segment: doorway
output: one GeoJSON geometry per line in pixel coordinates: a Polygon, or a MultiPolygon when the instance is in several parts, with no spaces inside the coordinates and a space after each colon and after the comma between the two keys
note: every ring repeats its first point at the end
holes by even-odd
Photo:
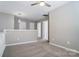
{"type": "Polygon", "coordinates": [[[43,40],[48,40],[48,20],[41,22],[43,23],[42,26],[43,26],[42,29],[42,34],[43,40]]]}
{"type": "Polygon", "coordinates": [[[38,38],[44,40],[48,40],[48,20],[43,21],[39,22],[37,24],[38,35],[38,38]]]}

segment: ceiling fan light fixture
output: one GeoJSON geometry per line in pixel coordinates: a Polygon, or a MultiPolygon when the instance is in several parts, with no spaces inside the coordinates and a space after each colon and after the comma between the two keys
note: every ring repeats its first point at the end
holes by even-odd
{"type": "Polygon", "coordinates": [[[24,16],[24,13],[20,12],[17,12],[16,15],[19,16],[24,16]]]}
{"type": "Polygon", "coordinates": [[[40,6],[44,6],[45,4],[46,3],[42,2],[41,1],[40,6]]]}

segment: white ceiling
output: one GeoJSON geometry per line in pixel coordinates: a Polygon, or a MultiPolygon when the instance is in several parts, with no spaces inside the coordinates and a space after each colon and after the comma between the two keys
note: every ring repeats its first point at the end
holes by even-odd
{"type": "Polygon", "coordinates": [[[34,6],[29,5],[35,2],[38,2],[36,1],[2,1],[4,2],[0,1],[0,12],[8,13],[14,15],[18,15],[16,14],[21,13],[23,14],[19,17],[25,18],[31,20],[35,20],[33,21],[37,20],[42,19],[45,17],[41,15],[46,14],[51,10],[57,8],[57,7],[62,5],[66,3],[67,3],[67,1],[61,2],[63,1],[45,1],[51,5],[51,7],[43,6],[38,5],[34,6]]]}

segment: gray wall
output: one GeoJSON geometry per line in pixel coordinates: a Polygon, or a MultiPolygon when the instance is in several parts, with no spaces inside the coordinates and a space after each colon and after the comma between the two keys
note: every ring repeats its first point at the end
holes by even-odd
{"type": "Polygon", "coordinates": [[[56,9],[51,11],[49,14],[49,34],[50,42],[53,43],[63,46],[68,47],[66,48],[71,48],[79,51],[79,2],[71,2],[67,4],[56,9]]]}
{"type": "Polygon", "coordinates": [[[8,14],[2,13],[0,13],[0,32],[1,32],[5,29],[13,29],[14,27],[14,16],[8,14]]]}
{"type": "Polygon", "coordinates": [[[18,19],[15,15],[14,17],[14,29],[19,29],[19,26],[18,19]]]}

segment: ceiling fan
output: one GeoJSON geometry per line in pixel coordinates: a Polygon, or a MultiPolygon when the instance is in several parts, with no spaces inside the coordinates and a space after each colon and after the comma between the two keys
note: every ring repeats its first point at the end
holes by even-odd
{"type": "Polygon", "coordinates": [[[50,7],[52,6],[44,1],[38,1],[38,2],[31,4],[31,6],[40,5],[41,6],[45,6],[50,7]]]}
{"type": "Polygon", "coordinates": [[[48,14],[43,14],[43,16],[48,16],[48,14]]]}

